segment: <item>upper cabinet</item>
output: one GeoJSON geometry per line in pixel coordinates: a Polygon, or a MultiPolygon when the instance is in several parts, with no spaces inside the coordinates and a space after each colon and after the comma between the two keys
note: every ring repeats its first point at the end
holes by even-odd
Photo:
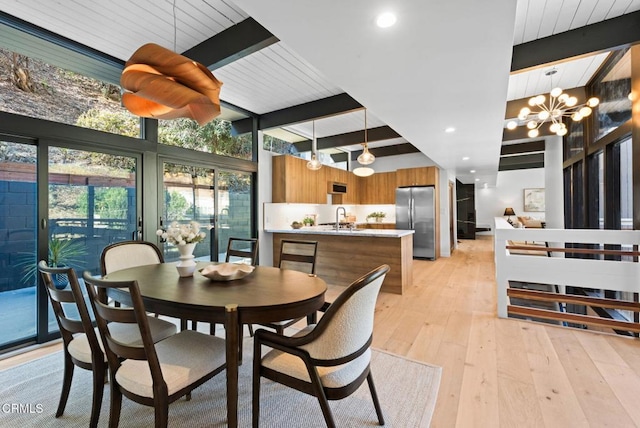
{"type": "Polygon", "coordinates": [[[395,204],[395,193],[397,177],[396,176],[396,172],[384,172],[380,173],[376,173],[368,177],[356,177],[359,204],[395,204]]]}
{"type": "Polygon", "coordinates": [[[272,201],[277,202],[300,203],[312,203],[323,204],[327,203],[327,168],[324,167],[317,171],[311,171],[306,168],[307,160],[291,156],[283,155],[272,157],[272,201]]]}
{"type": "Polygon", "coordinates": [[[396,183],[397,187],[417,186],[436,185],[438,184],[438,171],[437,167],[433,166],[431,167],[423,167],[400,169],[396,170],[396,183]]]}
{"type": "Polygon", "coordinates": [[[357,177],[351,172],[325,165],[319,171],[311,171],[306,168],[307,160],[287,155],[281,155],[272,157],[272,199],[273,203],[352,204],[395,204],[395,189],[398,187],[432,185],[438,186],[438,167],[425,167],[402,169],[396,171],[376,173],[368,177],[357,177]],[[331,183],[340,183],[346,185],[346,193],[337,194],[331,194],[331,183]]]}

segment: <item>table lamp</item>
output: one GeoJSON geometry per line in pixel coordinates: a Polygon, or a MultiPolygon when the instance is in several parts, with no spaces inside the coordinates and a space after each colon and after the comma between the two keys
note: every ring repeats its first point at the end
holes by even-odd
{"type": "Polygon", "coordinates": [[[507,208],[506,208],[503,215],[506,216],[508,216],[507,220],[510,224],[511,222],[510,216],[515,214],[514,209],[509,207],[507,208]]]}

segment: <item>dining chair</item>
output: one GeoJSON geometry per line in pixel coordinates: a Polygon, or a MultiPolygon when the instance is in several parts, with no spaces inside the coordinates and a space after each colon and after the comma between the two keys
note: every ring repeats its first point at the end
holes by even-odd
{"type": "Polygon", "coordinates": [[[256,265],[258,256],[258,239],[254,238],[241,238],[229,237],[226,253],[225,262],[242,261],[249,259],[251,265],[256,265]]]}
{"type": "MultiPolygon", "coordinates": [[[[50,268],[43,259],[38,265],[60,332],[63,342],[64,366],[64,373],[62,391],[58,407],[55,416],[60,417],[64,412],[69,394],[75,366],[93,371],[93,394],[90,427],[97,427],[100,412],[107,367],[106,358],[99,335],[95,330],[75,271],[71,267],[50,268]],[[68,280],[68,287],[62,290],[55,287],[53,275],[65,275],[68,280]]],[[[176,333],[176,325],[163,320],[149,318],[150,333],[154,341],[161,340],[176,333]]],[[[114,335],[121,341],[125,343],[140,343],[141,338],[137,330],[125,325],[114,325],[114,335]]]]}
{"type": "Polygon", "coordinates": [[[100,335],[105,346],[111,383],[109,427],[117,427],[119,422],[123,395],[136,402],[154,408],[156,427],[166,427],[168,423],[168,405],[183,396],[188,398],[193,390],[226,368],[225,339],[189,330],[185,330],[154,344],[150,332],[149,317],[145,316],[145,307],[136,281],[111,281],[94,278],[86,270],[83,276],[97,322],[100,335]],[[126,289],[131,297],[131,307],[114,307],[103,303],[97,294],[100,289],[106,294],[110,288],[126,289]],[[132,345],[122,343],[114,334],[113,326],[115,322],[136,327],[142,339],[142,344],[132,345]]]}
{"type": "Polygon", "coordinates": [[[309,325],[293,336],[288,337],[263,329],[256,330],[254,337],[253,381],[252,404],[252,419],[253,427],[258,427],[260,406],[260,382],[263,377],[305,393],[317,397],[327,426],[332,428],[336,425],[327,400],[337,400],[345,398],[355,392],[366,379],[369,387],[379,424],[384,425],[384,418],[376,392],[370,367],[372,335],[376,300],[381,286],[389,269],[389,265],[382,265],[367,274],[357,279],[337,297],[317,324],[309,325]],[[274,348],[262,356],[262,345],[274,348]]]}
{"type": "MultiPolygon", "coordinates": [[[[300,271],[307,273],[311,275],[315,275],[317,251],[318,241],[288,240],[283,239],[280,246],[279,265],[279,269],[288,269],[300,271]]],[[[277,333],[283,335],[285,329],[304,318],[293,319],[273,322],[259,325],[275,329],[277,333]]],[[[315,323],[315,314],[308,317],[308,324],[315,323]]]]}
{"type": "MultiPolygon", "coordinates": [[[[139,266],[162,263],[164,263],[164,258],[162,252],[153,242],[132,240],[130,241],[121,241],[110,244],[103,249],[100,260],[101,268],[101,272],[103,276],[107,275],[111,272],[139,266]]],[[[186,329],[186,320],[181,320],[181,330],[186,329]]],[[[115,302],[115,306],[119,306],[119,302],[115,302]]],[[[154,315],[158,318],[158,313],[154,315]]]]}
{"type": "MultiPolygon", "coordinates": [[[[225,263],[236,262],[244,262],[249,261],[251,265],[255,266],[257,264],[259,243],[257,238],[240,238],[230,237],[228,241],[225,259],[225,263]]],[[[216,327],[215,323],[210,323],[210,334],[214,336],[216,327]]],[[[192,329],[197,331],[197,321],[192,321],[192,329]]],[[[253,330],[251,325],[248,325],[250,335],[253,335],[253,330]]],[[[242,329],[240,329],[240,334],[242,334],[242,329]]]]}

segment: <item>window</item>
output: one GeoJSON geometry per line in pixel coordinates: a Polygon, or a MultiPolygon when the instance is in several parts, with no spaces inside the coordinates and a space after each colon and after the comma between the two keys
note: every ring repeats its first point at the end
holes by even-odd
{"type": "Polygon", "coordinates": [[[250,133],[232,137],[231,128],[231,122],[223,119],[217,119],[201,127],[198,123],[190,119],[176,119],[174,120],[160,120],[158,124],[158,133],[159,143],[209,153],[249,160],[252,160],[252,141],[250,133]]]}
{"type": "Polygon", "coordinates": [[[72,72],[14,52],[0,49],[0,74],[9,78],[0,80],[0,110],[21,115],[103,131],[138,138],[140,134],[140,119],[132,115],[122,106],[119,86],[113,85],[72,72]]]}
{"type": "Polygon", "coordinates": [[[606,135],[627,121],[631,118],[631,50],[627,49],[626,51],[619,52],[613,55],[617,55],[612,63],[608,64],[601,76],[592,87],[593,95],[599,98],[600,102],[596,109],[597,114],[594,126],[594,136],[596,140],[606,135]]]}

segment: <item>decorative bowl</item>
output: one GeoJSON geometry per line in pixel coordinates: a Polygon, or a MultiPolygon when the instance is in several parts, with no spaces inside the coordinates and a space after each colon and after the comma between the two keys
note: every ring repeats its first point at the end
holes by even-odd
{"type": "Polygon", "coordinates": [[[208,265],[198,271],[204,276],[215,281],[229,281],[243,278],[254,271],[255,267],[250,265],[237,263],[223,263],[219,264],[214,264],[208,265]]]}

